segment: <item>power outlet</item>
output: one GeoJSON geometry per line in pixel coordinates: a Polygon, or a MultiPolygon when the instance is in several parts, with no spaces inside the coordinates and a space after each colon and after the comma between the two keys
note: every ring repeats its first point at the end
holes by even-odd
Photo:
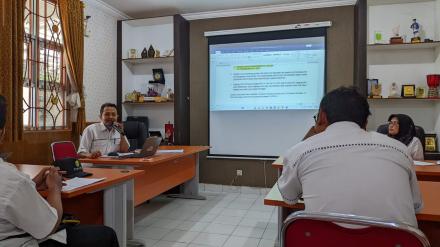
{"type": "Polygon", "coordinates": [[[236,175],[239,176],[243,176],[243,171],[241,170],[236,170],[236,175]]]}

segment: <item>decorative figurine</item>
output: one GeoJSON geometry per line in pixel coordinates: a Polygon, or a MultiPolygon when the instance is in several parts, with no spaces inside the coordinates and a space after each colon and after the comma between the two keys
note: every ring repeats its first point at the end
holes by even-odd
{"type": "Polygon", "coordinates": [[[155,56],[155,50],[151,44],[148,50],[148,58],[154,58],[155,56]]]}
{"type": "Polygon", "coordinates": [[[376,84],[374,85],[373,85],[371,90],[372,94],[372,98],[382,98],[382,94],[381,96],[382,90],[382,85],[380,84],[376,84]]]}
{"type": "Polygon", "coordinates": [[[152,88],[148,88],[147,96],[150,97],[155,97],[159,96],[159,93],[152,88]]]}
{"type": "Polygon", "coordinates": [[[400,25],[398,26],[393,28],[392,31],[394,36],[390,38],[390,44],[401,44],[403,43],[403,39],[399,34],[400,25]]]}
{"type": "Polygon", "coordinates": [[[155,56],[154,57],[156,58],[160,57],[160,51],[159,50],[155,50],[155,56]]]}
{"type": "Polygon", "coordinates": [[[143,50],[142,49],[141,57],[143,58],[147,58],[148,56],[148,52],[145,46],[143,50]]]}
{"type": "Polygon", "coordinates": [[[128,53],[128,57],[131,59],[135,59],[136,57],[136,49],[129,49],[128,53]]]}
{"type": "Polygon", "coordinates": [[[411,43],[419,43],[421,42],[420,33],[420,26],[416,19],[413,19],[413,22],[410,27],[412,29],[413,33],[413,38],[411,38],[411,43]]]}
{"type": "Polygon", "coordinates": [[[390,91],[389,98],[400,98],[399,91],[399,87],[398,89],[397,83],[393,82],[391,86],[390,91]]]}

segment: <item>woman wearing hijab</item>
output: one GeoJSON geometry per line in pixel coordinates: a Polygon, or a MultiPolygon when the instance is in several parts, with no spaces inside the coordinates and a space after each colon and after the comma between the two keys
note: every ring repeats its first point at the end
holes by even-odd
{"type": "Polygon", "coordinates": [[[414,160],[423,160],[424,158],[423,147],[419,139],[415,136],[416,132],[414,123],[412,119],[408,116],[404,114],[391,114],[388,119],[388,136],[397,140],[405,144],[408,148],[410,154],[414,160]]]}

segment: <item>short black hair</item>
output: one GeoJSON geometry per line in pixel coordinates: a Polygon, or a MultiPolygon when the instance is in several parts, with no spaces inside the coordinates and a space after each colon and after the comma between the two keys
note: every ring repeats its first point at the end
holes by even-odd
{"type": "Polygon", "coordinates": [[[321,111],[325,112],[326,114],[329,125],[336,122],[345,121],[356,122],[362,129],[366,125],[368,116],[371,115],[369,108],[369,105],[366,98],[359,93],[354,87],[340,87],[328,93],[327,93],[321,101],[320,106],[321,111]]]}
{"type": "Polygon", "coordinates": [[[105,103],[101,105],[100,111],[100,115],[101,117],[104,111],[104,108],[107,107],[114,107],[117,111],[117,106],[115,104],[111,103],[105,103]]]}
{"type": "Polygon", "coordinates": [[[7,107],[6,98],[4,96],[0,95],[0,129],[3,129],[5,127],[6,119],[6,113],[7,107]]]}

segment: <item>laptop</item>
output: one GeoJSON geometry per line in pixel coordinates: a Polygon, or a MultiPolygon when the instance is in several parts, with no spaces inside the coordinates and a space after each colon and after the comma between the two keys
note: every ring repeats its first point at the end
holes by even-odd
{"type": "Polygon", "coordinates": [[[60,168],[61,171],[65,171],[67,173],[62,175],[68,178],[81,177],[91,176],[92,174],[93,173],[84,172],[81,164],[79,160],[75,158],[66,158],[54,161],[53,165],[60,168]]]}
{"type": "Polygon", "coordinates": [[[152,156],[156,153],[159,146],[161,142],[162,138],[158,137],[150,137],[146,139],[144,143],[140,153],[135,153],[127,155],[122,155],[117,158],[142,158],[152,156]]]}

